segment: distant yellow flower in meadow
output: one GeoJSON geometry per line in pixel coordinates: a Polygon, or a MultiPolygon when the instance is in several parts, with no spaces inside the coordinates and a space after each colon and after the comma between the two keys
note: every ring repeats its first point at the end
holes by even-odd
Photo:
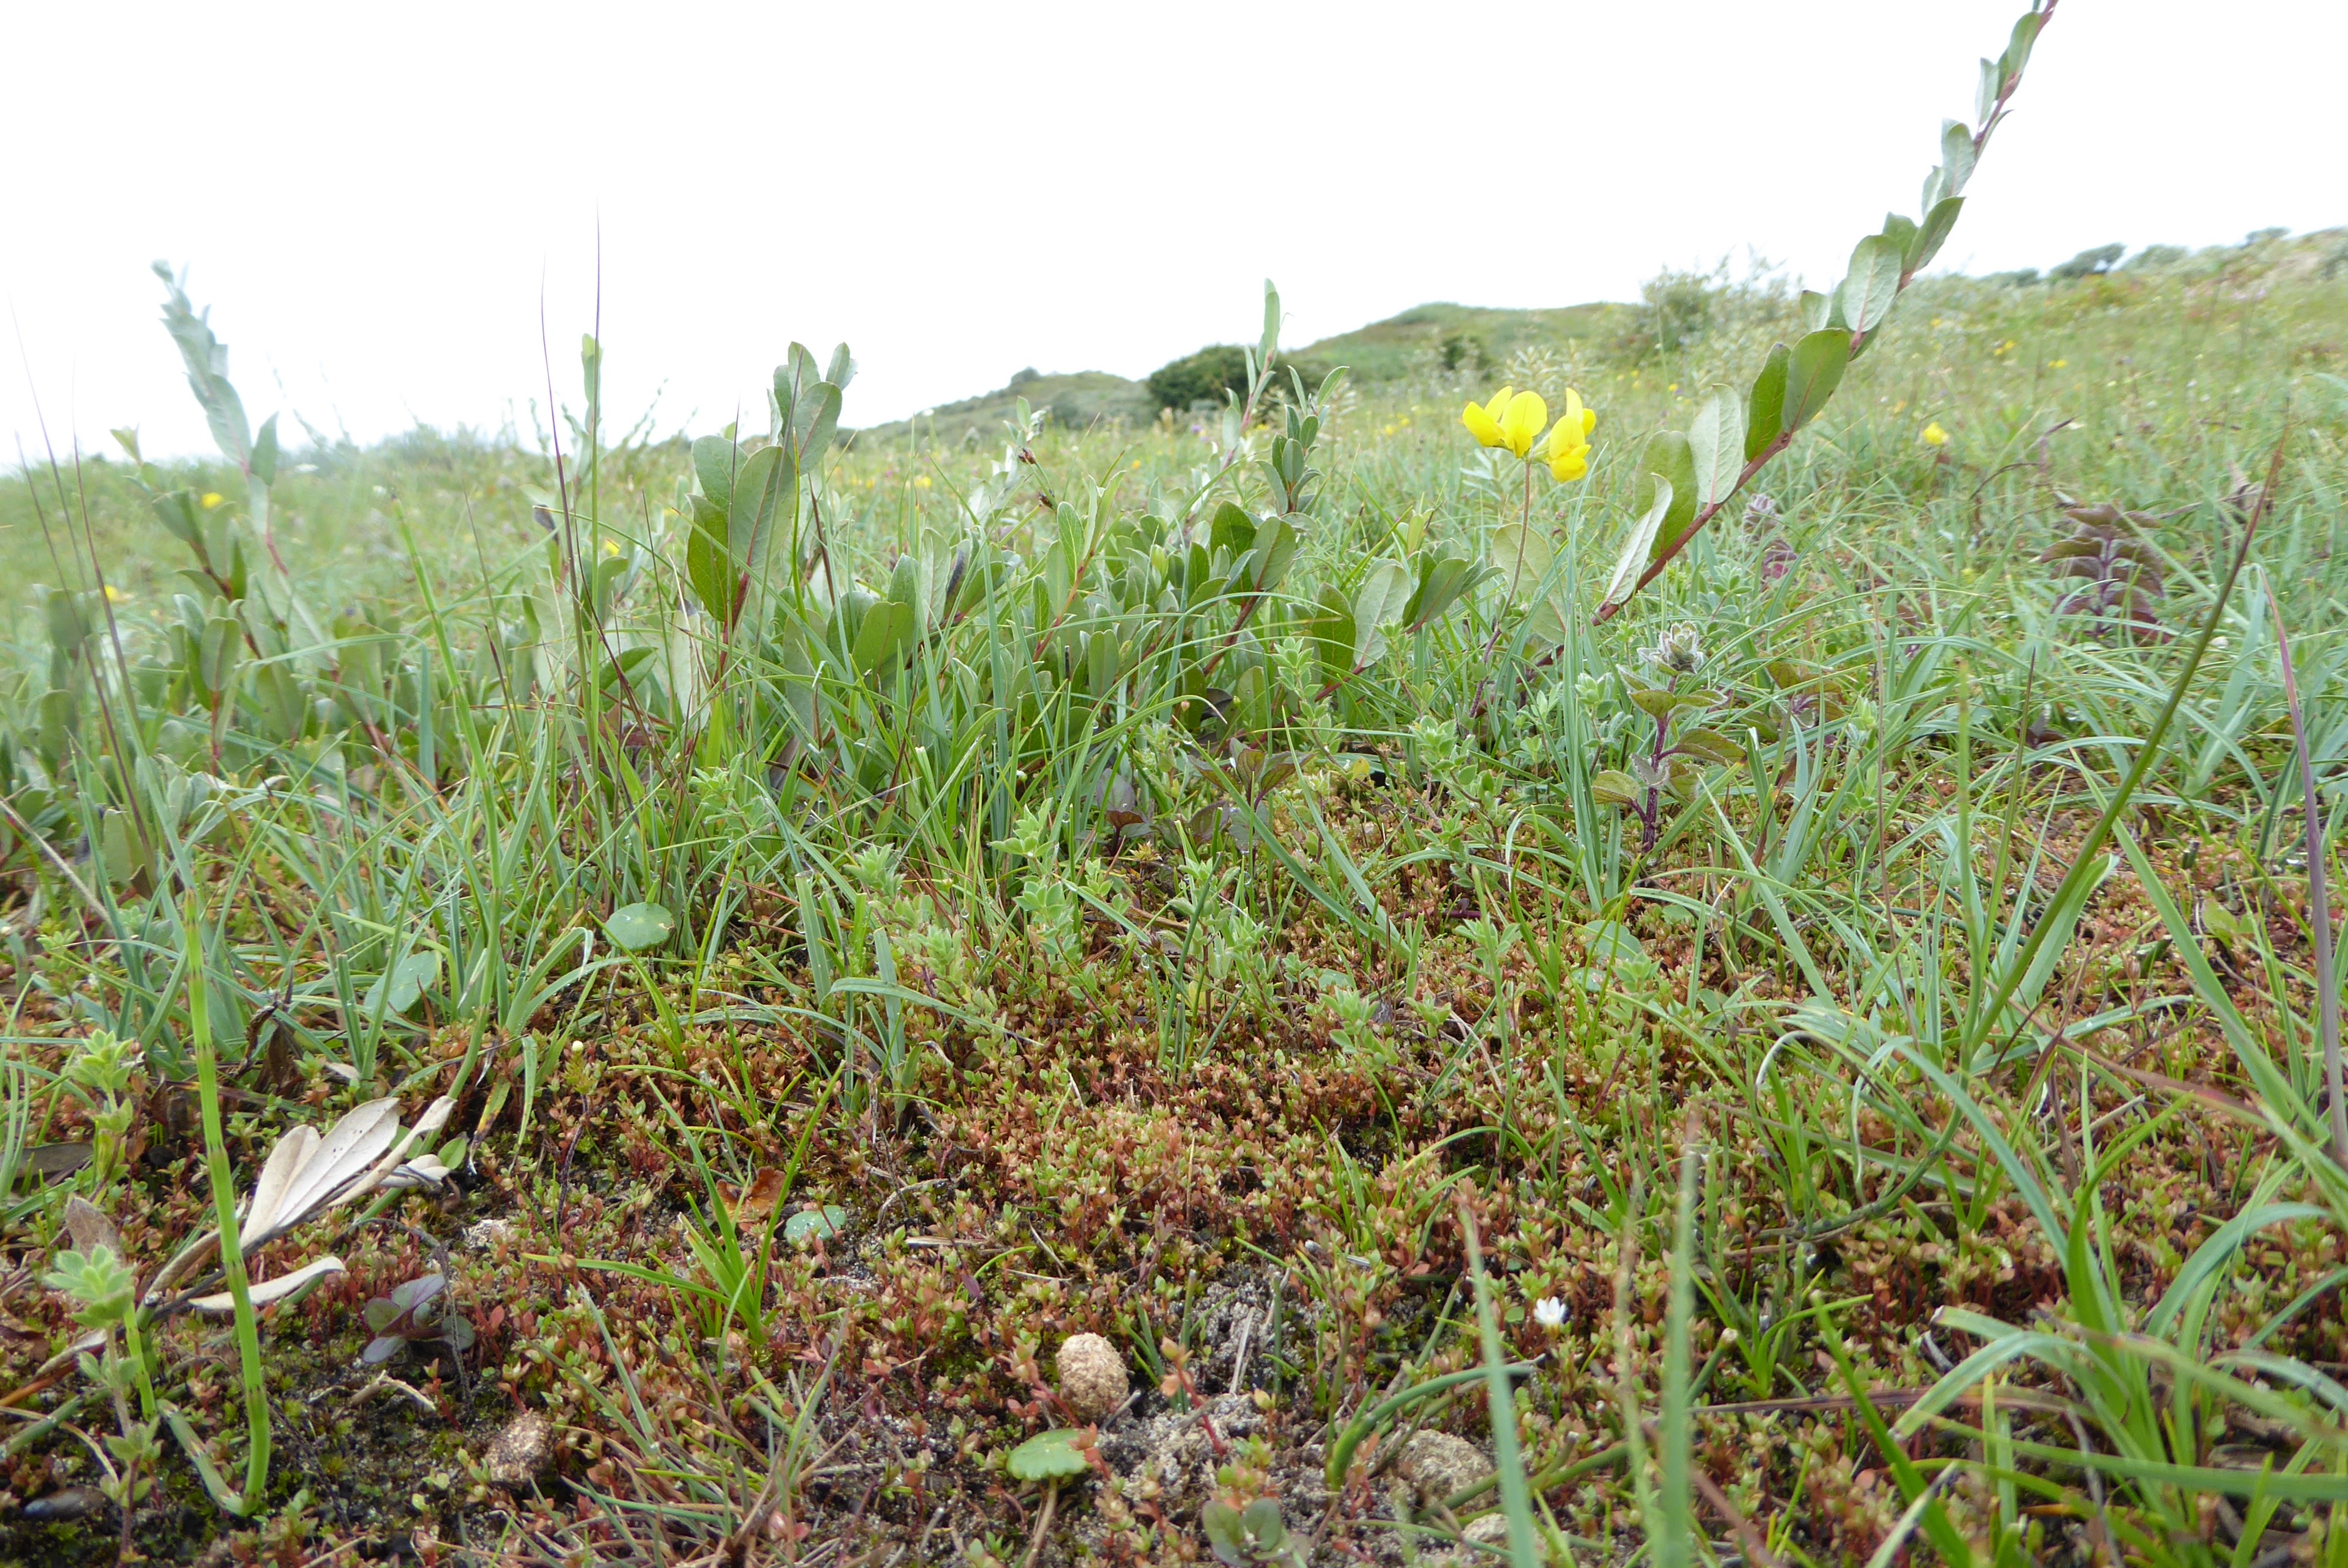
{"type": "Polygon", "coordinates": [[[104,586],[104,595],[108,603],[116,604],[126,602],[129,596],[119,589],[112,583],[108,583],[104,586]]]}
{"type": "Polygon", "coordinates": [[[208,492],[201,497],[201,506],[207,510],[216,508],[223,503],[224,497],[218,492],[208,492]]]}
{"type": "Polygon", "coordinates": [[[1507,449],[1520,458],[1527,458],[1547,423],[1547,405],[1539,395],[1529,391],[1519,393],[1506,385],[1488,402],[1480,406],[1471,402],[1463,410],[1462,422],[1482,446],[1507,449]]]}
{"type": "Polygon", "coordinates": [[[1544,452],[1554,478],[1562,483],[1581,480],[1588,473],[1589,436],[1594,429],[1597,419],[1596,412],[1584,406],[1577,390],[1567,389],[1564,410],[1548,437],[1544,452]]]}
{"type": "Polygon", "coordinates": [[[608,538],[602,541],[602,553],[607,557],[616,557],[621,554],[622,547],[619,539],[608,538]]]}
{"type": "Polygon", "coordinates": [[[912,481],[914,487],[924,490],[932,487],[931,478],[926,475],[915,476],[912,481]]]}
{"type": "Polygon", "coordinates": [[[1928,424],[1921,433],[1921,438],[1927,445],[1937,447],[1945,445],[1949,439],[1949,435],[1936,420],[1928,424]]]}
{"type": "Polygon", "coordinates": [[[2067,367],[2067,358],[2058,358],[2049,362],[2049,368],[2058,370],[2067,367]]]}

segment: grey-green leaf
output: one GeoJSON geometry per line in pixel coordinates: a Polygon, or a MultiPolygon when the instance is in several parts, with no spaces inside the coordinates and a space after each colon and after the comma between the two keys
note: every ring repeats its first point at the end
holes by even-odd
{"type": "Polygon", "coordinates": [[[1748,464],[1759,457],[1783,432],[1782,411],[1791,354],[1788,344],[1774,343],[1748,396],[1744,458],[1748,464]]]}
{"type": "Polygon", "coordinates": [[[2017,18],[2010,36],[2009,45],[2000,62],[2001,89],[2008,86],[2025,69],[2045,14],[2034,8],[2017,18]]]}
{"type": "Polygon", "coordinates": [[[389,974],[378,980],[365,998],[363,1005],[369,1013],[381,1009],[404,1017],[418,1002],[424,990],[438,979],[440,968],[439,954],[428,951],[410,954],[397,962],[389,974]]]}
{"type": "Polygon", "coordinates": [[[790,1215],[784,1226],[784,1240],[791,1246],[804,1246],[819,1240],[829,1240],[843,1234],[848,1217],[845,1209],[838,1205],[803,1208],[790,1215]]]}
{"type": "Polygon", "coordinates": [[[1400,562],[1385,559],[1373,567],[1357,591],[1351,609],[1354,626],[1354,667],[1364,667],[1382,655],[1385,647],[1385,628],[1398,620],[1410,595],[1412,584],[1408,569],[1400,562]]]}
{"type": "Polygon", "coordinates": [[[702,494],[722,512],[729,508],[738,457],[735,443],[726,437],[714,436],[698,438],[692,443],[691,453],[695,474],[702,494]]]}
{"type": "Polygon", "coordinates": [[[1942,168],[1945,177],[1945,195],[1962,195],[1974,168],[1976,155],[1972,132],[1961,122],[1948,121],[1942,134],[1942,168]]]}
{"type": "Polygon", "coordinates": [[[272,415],[262,425],[254,439],[248,466],[252,475],[264,489],[273,485],[279,457],[279,441],[277,432],[277,415],[272,415]]]}
{"type": "Polygon", "coordinates": [[[1601,602],[1608,604],[1621,603],[1637,581],[1648,561],[1652,546],[1673,502],[1670,483],[1659,481],[1654,484],[1653,501],[1627,536],[1601,602]]]}
{"type": "Polygon", "coordinates": [[[1697,477],[1693,448],[1689,437],[1674,431],[1658,431],[1651,436],[1642,454],[1639,477],[1634,486],[1632,507],[1639,511],[1652,506],[1659,487],[1671,497],[1657,538],[1651,542],[1651,559],[1665,550],[1692,523],[1697,506],[1697,477]]]}
{"type": "Polygon", "coordinates": [[[1849,334],[1845,331],[1832,328],[1807,334],[1794,346],[1786,380],[1781,422],[1784,432],[1791,434],[1808,423],[1828,403],[1838,384],[1849,359],[1849,334]]]}
{"type": "Polygon", "coordinates": [[[603,923],[605,933],[615,945],[632,954],[644,951],[666,940],[674,929],[674,917],[663,907],[655,903],[639,902],[615,910],[603,923]]]}
{"type": "Polygon", "coordinates": [[[1901,247],[1886,236],[1875,235],[1862,239],[1854,249],[1848,273],[1838,293],[1842,321],[1854,333],[1872,332],[1883,323],[1897,299],[1905,259],[1901,247]]]}
{"type": "Polygon", "coordinates": [[[1037,1435],[1018,1445],[1007,1458],[1007,1470],[1015,1480],[1031,1482],[1063,1479],[1085,1473],[1090,1467],[1078,1445],[1084,1434],[1077,1430],[1057,1430],[1037,1435]]]}
{"type": "Polygon", "coordinates": [[[1725,390],[1715,393],[1697,412],[1687,434],[1693,455],[1697,505],[1705,507],[1716,507],[1734,491],[1746,462],[1747,437],[1745,400],[1725,390]]]}
{"type": "Polygon", "coordinates": [[[1950,196],[1942,199],[1931,208],[1910,243],[1906,268],[1911,274],[1928,265],[1941,249],[1963,206],[1962,197],[1950,196]]]}
{"type": "Polygon", "coordinates": [[[769,446],[751,455],[737,469],[728,507],[727,549],[736,570],[761,577],[781,535],[790,525],[794,509],[797,472],[789,453],[778,446],[769,446]]]}

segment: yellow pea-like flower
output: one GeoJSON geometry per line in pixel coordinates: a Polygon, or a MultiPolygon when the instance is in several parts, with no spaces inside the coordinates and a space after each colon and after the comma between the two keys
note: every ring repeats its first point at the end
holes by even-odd
{"type": "Polygon", "coordinates": [[[215,508],[222,504],[224,497],[217,492],[207,492],[201,498],[201,504],[203,508],[208,510],[215,508]]]}
{"type": "Polygon", "coordinates": [[[1927,425],[1921,433],[1921,438],[1926,444],[1936,447],[1946,444],[1949,439],[1949,435],[1936,420],[1927,425]]]}
{"type": "Polygon", "coordinates": [[[1528,457],[1548,421],[1546,402],[1537,394],[1529,391],[1520,393],[1506,385],[1488,402],[1480,406],[1471,402],[1463,410],[1462,422],[1481,445],[1489,447],[1504,447],[1520,458],[1528,457]]]}
{"type": "Polygon", "coordinates": [[[1594,429],[1597,419],[1596,412],[1584,406],[1577,390],[1567,389],[1564,411],[1549,435],[1544,452],[1553,476],[1559,482],[1571,482],[1586,477],[1590,447],[1587,437],[1594,429]]]}

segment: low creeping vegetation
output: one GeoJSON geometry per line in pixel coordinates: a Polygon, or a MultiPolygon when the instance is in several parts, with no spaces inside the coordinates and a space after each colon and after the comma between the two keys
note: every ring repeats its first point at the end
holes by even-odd
{"type": "Polygon", "coordinates": [[[668,443],[604,434],[599,343],[543,448],[419,437],[366,452],[252,430],[213,333],[169,274],[166,313],[223,463],[57,458],[0,490],[48,566],[0,696],[9,1048],[0,1064],[0,1553],[10,1559],[594,1563],[1552,1562],[2348,1563],[2348,1141],[2330,885],[2348,738],[2340,606],[2348,281],[2283,239],[2029,284],[1922,277],[2045,12],[1984,67],[1981,134],[1952,127],[1921,213],[1868,238],[1831,294],[1726,291],[1618,349],[1486,366],[1437,338],[1406,374],[1307,380],[1282,362],[1278,296],[1221,413],[1076,432],[1022,409],[998,454],[838,430],[851,358],[790,350],[764,427],[668,443]]]}

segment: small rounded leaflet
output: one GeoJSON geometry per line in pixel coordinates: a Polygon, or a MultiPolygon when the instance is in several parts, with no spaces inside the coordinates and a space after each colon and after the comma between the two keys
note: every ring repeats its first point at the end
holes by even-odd
{"type": "Polygon", "coordinates": [[[1085,1473],[1090,1468],[1085,1450],[1092,1438],[1088,1430],[1056,1429],[1029,1439],[1014,1450],[1007,1459],[1007,1469],[1014,1480],[1029,1482],[1056,1481],[1085,1473]]]}
{"type": "Polygon", "coordinates": [[[669,911],[658,904],[645,902],[629,905],[614,911],[603,923],[605,933],[615,945],[630,954],[644,952],[665,941],[675,929],[675,919],[669,911]]]}

